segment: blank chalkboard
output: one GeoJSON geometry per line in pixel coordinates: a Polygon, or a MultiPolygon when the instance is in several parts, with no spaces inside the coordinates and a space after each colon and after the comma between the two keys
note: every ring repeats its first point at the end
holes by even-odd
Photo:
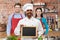
{"type": "Polygon", "coordinates": [[[36,27],[22,27],[22,32],[21,30],[22,34],[20,35],[27,37],[36,37],[37,35],[36,36],[37,32],[36,27]]]}

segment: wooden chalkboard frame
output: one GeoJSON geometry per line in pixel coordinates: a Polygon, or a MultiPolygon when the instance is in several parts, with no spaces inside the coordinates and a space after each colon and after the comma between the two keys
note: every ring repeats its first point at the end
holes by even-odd
{"type": "MultiPolygon", "coordinates": [[[[36,30],[36,32],[35,36],[23,36],[23,28],[28,26],[23,26],[25,27],[21,27],[21,37],[28,38],[34,38],[38,37],[37,29],[38,28],[33,26],[30,28],[36,28],[35,32],[36,30]]],[[[29,26],[28,27],[29,29],[29,26]]]]}

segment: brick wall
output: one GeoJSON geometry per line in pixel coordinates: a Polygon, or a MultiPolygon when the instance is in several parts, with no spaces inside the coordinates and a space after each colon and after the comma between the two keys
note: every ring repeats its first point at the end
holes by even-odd
{"type": "MultiPolygon", "coordinates": [[[[14,7],[13,9],[14,4],[18,2],[22,4],[23,5],[26,3],[31,2],[31,0],[0,0],[0,23],[5,23],[3,22],[7,23],[8,17],[8,16],[14,12],[14,7]],[[5,18],[3,18],[4,15],[5,18]]],[[[53,9],[55,6],[55,9],[59,12],[57,13],[60,18],[60,0],[32,0],[34,4],[35,3],[40,2],[46,3],[47,6],[45,7],[48,8],[53,9]]],[[[54,15],[56,14],[52,14],[50,13],[46,15],[49,16],[53,16],[56,17],[54,15]]],[[[6,33],[4,32],[5,33],[0,32],[1,35],[0,34],[0,38],[1,36],[2,35],[5,35],[4,38],[6,35],[6,33]]],[[[39,7],[38,5],[37,7],[39,7]]]]}
{"type": "MultiPolygon", "coordinates": [[[[13,9],[14,4],[18,2],[22,4],[23,5],[26,3],[31,2],[31,0],[4,0],[0,0],[0,15],[4,15],[2,16],[7,15],[7,19],[9,15],[14,12],[14,7],[13,9]]],[[[49,8],[50,6],[51,10],[54,6],[56,9],[57,11],[58,9],[58,15],[60,18],[60,0],[32,0],[34,2],[32,3],[43,2],[47,4],[47,8],[49,8]]],[[[1,17],[0,18],[2,21],[1,17]]]]}

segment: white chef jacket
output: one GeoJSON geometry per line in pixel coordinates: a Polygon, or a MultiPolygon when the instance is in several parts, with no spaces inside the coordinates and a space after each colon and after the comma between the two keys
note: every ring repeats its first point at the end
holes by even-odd
{"type": "MultiPolygon", "coordinates": [[[[25,19],[20,20],[16,28],[15,29],[14,33],[16,34],[14,35],[20,35],[20,25],[29,26],[36,26],[38,29],[38,33],[40,37],[43,33],[44,33],[41,22],[35,18],[33,17],[32,16],[29,20],[28,17],[23,18],[25,19]]],[[[21,37],[23,38],[20,39],[25,40],[38,40],[38,39],[26,38],[21,37]]]]}

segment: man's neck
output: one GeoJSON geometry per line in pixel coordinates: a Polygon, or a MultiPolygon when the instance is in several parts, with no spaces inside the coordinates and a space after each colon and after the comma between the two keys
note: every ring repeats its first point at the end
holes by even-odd
{"type": "Polygon", "coordinates": [[[15,13],[19,13],[21,12],[16,12],[15,10],[15,13]]]}
{"type": "Polygon", "coordinates": [[[21,12],[14,12],[18,14],[21,12]]]}
{"type": "Polygon", "coordinates": [[[15,12],[15,14],[21,14],[19,12],[15,12]]]}
{"type": "Polygon", "coordinates": [[[42,18],[40,17],[35,17],[38,18],[42,18]]]}

